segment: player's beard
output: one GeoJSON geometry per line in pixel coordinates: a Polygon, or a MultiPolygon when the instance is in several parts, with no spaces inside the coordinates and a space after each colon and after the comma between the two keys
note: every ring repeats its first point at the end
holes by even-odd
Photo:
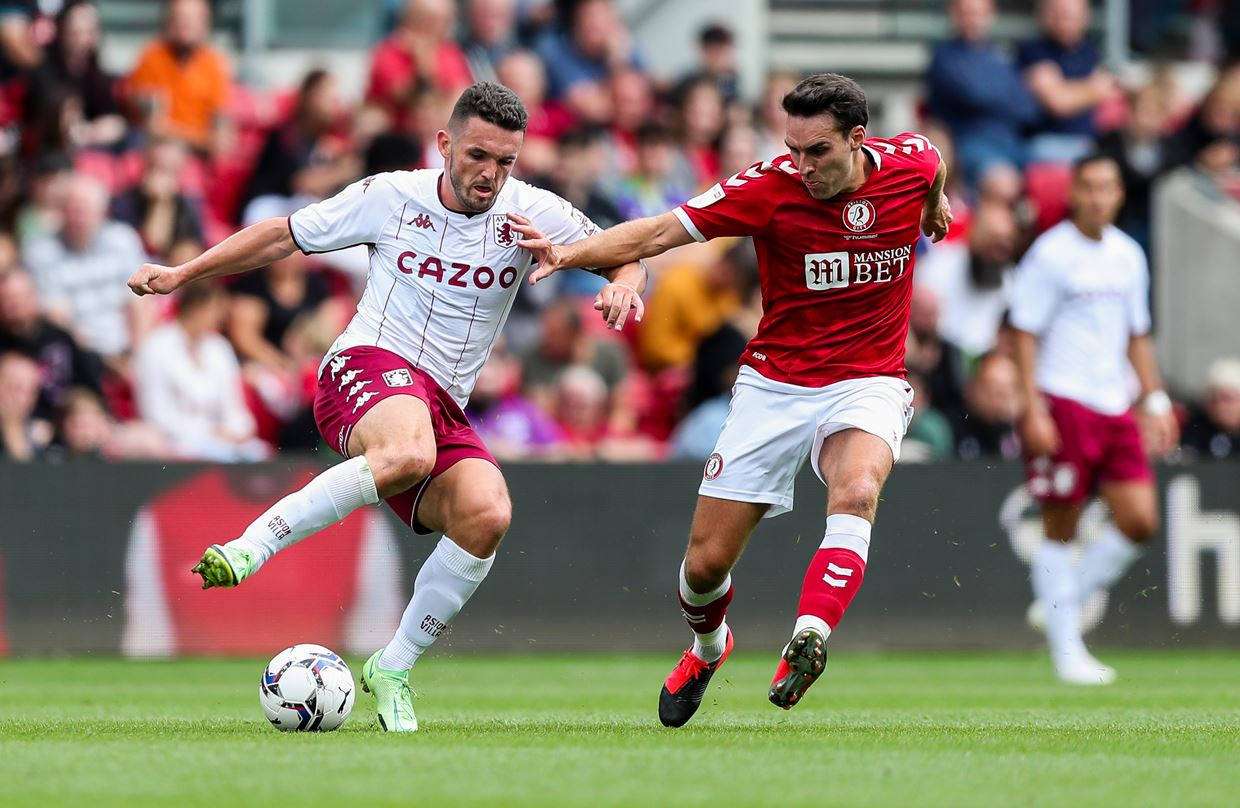
{"type": "Polygon", "coordinates": [[[450,183],[457,198],[461,205],[474,213],[480,213],[489,210],[494,204],[498,196],[498,188],[494,188],[490,200],[480,200],[475,198],[471,192],[472,184],[464,181],[458,176],[454,169],[454,159],[450,153],[447,162],[447,171],[450,183]]]}

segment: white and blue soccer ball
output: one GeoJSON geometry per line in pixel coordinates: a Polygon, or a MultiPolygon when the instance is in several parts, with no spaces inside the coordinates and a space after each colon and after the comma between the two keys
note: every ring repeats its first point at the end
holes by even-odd
{"type": "Polygon", "coordinates": [[[341,726],[350,714],[355,698],[354,682],[350,669],[341,657],[325,647],[314,644],[298,644],[280,652],[268,663],[261,677],[259,695],[263,711],[269,721],[280,731],[331,731],[341,726]]]}

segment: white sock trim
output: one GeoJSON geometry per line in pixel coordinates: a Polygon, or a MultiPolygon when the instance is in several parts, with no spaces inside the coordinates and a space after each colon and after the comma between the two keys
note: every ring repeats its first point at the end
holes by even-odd
{"type": "Polygon", "coordinates": [[[479,582],[486,577],[495,560],[495,553],[486,558],[479,558],[467,552],[445,534],[438,543],[433,553],[438,556],[446,569],[456,575],[468,581],[479,582]]]}
{"type": "Polygon", "coordinates": [[[698,658],[708,663],[717,661],[723,654],[727,644],[728,628],[725,620],[716,630],[705,633],[695,633],[692,651],[698,658]]]}
{"type": "Polygon", "coordinates": [[[794,625],[793,636],[794,637],[805,628],[811,628],[821,633],[824,639],[830,636],[831,629],[822,618],[814,615],[799,615],[794,625]]]}
{"type": "Polygon", "coordinates": [[[860,517],[849,514],[832,514],[827,516],[824,538],[820,546],[821,549],[837,548],[846,549],[854,552],[867,564],[872,526],[870,522],[860,517]]]}
{"type": "Polygon", "coordinates": [[[683,559],[679,571],[678,585],[680,597],[688,604],[694,606],[704,606],[716,600],[726,594],[732,584],[730,573],[718,587],[705,593],[697,593],[690,588],[685,575],[685,563],[683,559]]]}

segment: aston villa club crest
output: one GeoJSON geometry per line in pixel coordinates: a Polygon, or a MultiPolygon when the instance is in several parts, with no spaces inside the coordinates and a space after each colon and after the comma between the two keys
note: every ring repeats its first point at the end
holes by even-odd
{"type": "Polygon", "coordinates": [[[849,201],[844,207],[843,214],[843,222],[846,227],[853,232],[859,233],[867,231],[874,224],[876,217],[873,205],[866,199],[849,201]]]}
{"type": "Polygon", "coordinates": [[[514,246],[518,238],[518,234],[512,227],[512,223],[505,215],[491,216],[491,219],[494,239],[496,244],[501,247],[508,248],[514,246]]]}

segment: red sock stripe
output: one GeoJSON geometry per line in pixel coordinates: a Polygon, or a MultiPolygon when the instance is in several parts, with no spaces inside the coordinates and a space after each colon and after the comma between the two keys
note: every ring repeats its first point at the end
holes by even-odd
{"type": "Polygon", "coordinates": [[[860,587],[863,580],[866,564],[855,551],[840,548],[827,548],[816,551],[804,578],[797,615],[812,615],[822,618],[831,629],[835,629],[860,587]]]}
{"type": "Polygon", "coordinates": [[[684,616],[691,629],[698,633],[707,633],[715,630],[723,623],[727,608],[733,597],[734,587],[730,585],[728,589],[723,595],[707,604],[699,606],[691,605],[678,595],[684,616]]]}

